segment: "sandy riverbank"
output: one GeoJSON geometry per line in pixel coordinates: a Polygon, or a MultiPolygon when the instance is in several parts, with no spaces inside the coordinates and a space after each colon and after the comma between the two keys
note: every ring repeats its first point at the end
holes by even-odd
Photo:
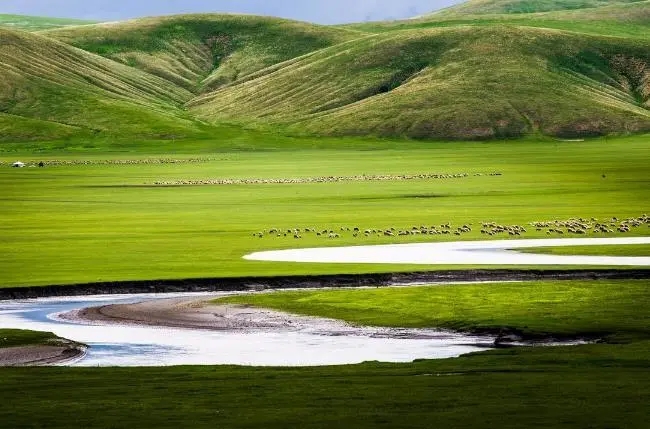
{"type": "Polygon", "coordinates": [[[0,348],[0,367],[7,366],[50,366],[68,363],[82,358],[86,352],[86,347],[76,343],[62,340],[50,345],[34,345],[4,348],[0,348]]]}
{"type": "Polygon", "coordinates": [[[306,332],[322,336],[364,336],[374,338],[450,340],[463,343],[463,338],[472,340],[466,342],[489,347],[501,347],[531,345],[563,345],[580,344],[594,340],[581,338],[559,338],[552,336],[545,338],[525,338],[516,333],[501,329],[472,334],[425,328],[397,328],[362,326],[355,326],[339,320],[299,315],[242,305],[214,304],[211,300],[224,295],[204,296],[200,298],[177,298],[148,300],[132,304],[116,304],[87,308],[57,315],[60,319],[80,323],[117,324],[166,328],[183,328],[187,329],[250,333],[255,332],[283,333],[292,332],[306,332]]]}
{"type": "Polygon", "coordinates": [[[114,324],[130,324],[151,326],[228,331],[279,330],[283,331],[303,329],[309,327],[317,327],[323,329],[343,329],[347,324],[338,321],[290,314],[269,310],[238,305],[215,305],[209,302],[219,296],[203,296],[199,298],[179,298],[148,300],[139,303],[129,304],[117,304],[88,308],[59,315],[61,319],[80,322],[94,322],[114,324]]]}
{"type": "Polygon", "coordinates": [[[293,314],[242,305],[218,305],[211,303],[213,299],[224,295],[204,296],[200,298],[180,298],[149,300],[133,304],[116,304],[82,309],[58,315],[61,319],[79,323],[120,324],[129,325],[252,333],[257,332],[283,333],[292,332],[308,333],[323,336],[362,336],[374,338],[426,339],[447,340],[464,343],[465,338],[468,343],[492,344],[496,336],[484,335],[478,341],[476,336],[435,329],[422,329],[355,326],[339,320],[293,314]]]}

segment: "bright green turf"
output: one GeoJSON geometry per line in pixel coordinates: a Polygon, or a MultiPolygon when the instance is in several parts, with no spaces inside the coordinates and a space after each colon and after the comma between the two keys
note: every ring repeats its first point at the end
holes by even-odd
{"type": "Polygon", "coordinates": [[[578,246],[552,247],[529,249],[516,249],[519,251],[531,253],[558,255],[583,255],[606,256],[650,256],[650,245],[607,245],[603,246],[578,246]]]}
{"type": "Polygon", "coordinates": [[[386,288],[370,290],[333,290],[302,292],[279,292],[237,296],[216,300],[215,303],[247,304],[300,314],[340,319],[360,325],[406,327],[435,327],[466,331],[474,331],[508,329],[516,331],[527,337],[541,337],[555,334],[567,337],[619,335],[623,337],[650,339],[650,315],[646,310],[650,305],[650,282],[646,280],[633,281],[562,281],[467,285],[447,285],[406,288],[386,288]]]}
{"type": "MultiPolygon", "coordinates": [[[[461,239],[484,239],[476,226],[482,221],[526,225],[530,222],[577,217],[630,217],[649,212],[648,139],[643,137],[577,142],[528,141],[484,143],[417,143],[343,139],[321,140],[282,139],[271,135],[267,152],[232,151],[225,142],[163,143],[164,155],[155,152],[155,143],[123,142],[114,146],[76,147],[69,151],[43,153],[3,152],[5,162],[66,158],[79,159],[184,157],[207,156],[215,160],[201,164],[64,166],[24,169],[0,168],[0,279],[2,286],[54,284],[118,280],[333,273],[431,269],[441,267],[411,266],[292,264],[243,261],[242,256],[253,251],[303,247],[441,240],[441,236],[413,238],[354,238],[350,235],[332,241],[306,234],[302,241],[292,238],[253,238],[252,233],[272,228],[320,227],[401,228],[450,222],[457,224],[475,223],[475,230],[461,239]],[[332,184],[256,185],[157,188],[140,186],[160,180],[262,177],[304,177],[363,174],[442,173],[494,172],[503,173],[500,177],[470,177],[465,179],[392,182],[348,182],[332,184]],[[296,150],[318,144],[321,150],[296,150]]],[[[233,140],[233,147],[246,147],[255,143],[233,140]]],[[[645,225],[630,234],[647,235],[649,230],[645,225]]],[[[529,229],[528,238],[547,236],[529,229]]],[[[19,149],[17,145],[6,145],[7,152],[19,149]]]]}
{"type": "Polygon", "coordinates": [[[71,26],[91,24],[95,23],[96,21],[62,18],[42,17],[18,15],[0,14],[0,27],[4,27],[12,29],[18,29],[30,31],[36,31],[71,26]]]}
{"type": "Polygon", "coordinates": [[[34,345],[41,345],[58,338],[58,337],[51,333],[25,330],[7,329],[0,329],[0,348],[34,345]]]}

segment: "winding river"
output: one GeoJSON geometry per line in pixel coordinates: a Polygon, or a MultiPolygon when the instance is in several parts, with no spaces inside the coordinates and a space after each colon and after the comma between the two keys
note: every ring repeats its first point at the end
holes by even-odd
{"type": "Polygon", "coordinates": [[[650,257],[645,256],[633,257],[566,255],[548,255],[518,252],[517,249],[571,246],[593,246],[650,244],[650,237],[621,237],[617,238],[582,238],[470,241],[423,243],[319,248],[257,252],[246,256],[246,260],[286,262],[321,263],[403,264],[444,265],[488,265],[507,266],[511,265],[546,266],[650,266],[650,257]]]}
{"type": "MultiPolygon", "coordinates": [[[[77,310],[114,304],[127,304],[184,297],[202,299],[200,294],[165,294],[161,295],[120,295],[4,301],[0,301],[0,326],[4,328],[27,329],[52,332],[59,336],[90,345],[88,352],[81,360],[67,364],[82,366],[150,366],[226,364],[264,366],[309,366],[351,364],[367,361],[408,362],[418,359],[447,358],[490,348],[495,338],[459,334],[425,329],[401,329],[353,327],[337,321],[316,319],[283,329],[228,329],[206,330],[80,321],[59,316],[77,310]]],[[[476,241],[285,250],[255,253],[247,256],[248,260],[336,263],[374,263],[508,265],[558,265],[650,266],[650,257],[564,256],[519,253],[516,249],[540,247],[627,244],[650,244],[650,237],[616,238],[476,241]]],[[[212,294],[202,296],[207,299],[228,294],[212,294]]]]}
{"type": "MultiPolygon", "coordinates": [[[[408,362],[421,358],[433,359],[454,357],[464,354],[488,349],[494,338],[465,335],[424,329],[357,328],[339,323],[333,329],[331,320],[324,325],[315,324],[285,331],[250,330],[222,331],[95,323],[72,322],[59,318],[59,314],[90,307],[183,297],[197,297],[196,294],[166,294],[162,295],[135,295],[53,298],[0,302],[0,327],[12,329],[27,329],[52,332],[59,336],[90,345],[85,357],[68,365],[85,366],[153,366],[226,364],[260,366],[310,366],[352,364],[367,361],[408,362]]],[[[216,297],[221,294],[209,294],[205,298],[216,297]]]]}

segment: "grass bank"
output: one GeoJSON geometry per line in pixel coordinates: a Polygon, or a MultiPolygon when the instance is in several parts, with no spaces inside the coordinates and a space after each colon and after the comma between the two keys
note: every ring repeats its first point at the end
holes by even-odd
{"type": "Polygon", "coordinates": [[[475,332],[515,332],[526,338],[555,337],[605,337],[610,340],[650,339],[650,320],[646,310],[650,304],[650,281],[562,281],[455,285],[359,290],[332,290],[301,292],[278,292],[239,296],[220,299],[214,302],[252,305],[300,314],[339,319],[362,325],[400,327],[432,327],[475,332]]]}
{"type": "Polygon", "coordinates": [[[43,345],[55,340],[60,339],[52,333],[35,331],[10,329],[0,329],[0,348],[14,347],[36,345],[43,345]]]}
{"type": "Polygon", "coordinates": [[[650,245],[624,245],[620,246],[616,245],[607,245],[605,246],[578,246],[552,247],[529,249],[519,249],[518,251],[541,254],[560,255],[577,255],[600,256],[650,256],[650,245]]]}

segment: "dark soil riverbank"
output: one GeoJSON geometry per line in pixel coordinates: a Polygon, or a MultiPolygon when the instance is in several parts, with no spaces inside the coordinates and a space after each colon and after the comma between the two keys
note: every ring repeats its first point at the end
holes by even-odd
{"type": "Polygon", "coordinates": [[[203,292],[238,291],[254,290],[281,289],[391,286],[418,283],[455,282],[514,281],[557,280],[640,279],[650,279],[650,269],[616,270],[612,269],[596,270],[469,270],[347,275],[293,276],[167,280],[108,282],[73,285],[57,285],[37,287],[12,287],[0,289],[0,300],[36,298],[47,297],[116,294],[203,292]]]}

